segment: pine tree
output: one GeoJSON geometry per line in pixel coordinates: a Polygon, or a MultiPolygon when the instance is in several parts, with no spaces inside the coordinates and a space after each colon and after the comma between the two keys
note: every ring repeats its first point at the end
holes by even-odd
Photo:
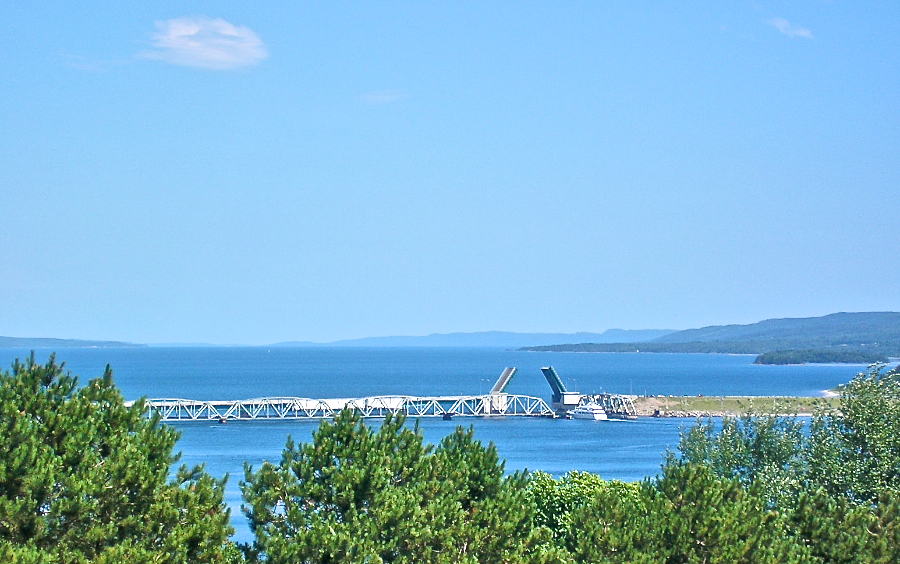
{"type": "Polygon", "coordinates": [[[530,557],[533,512],[525,501],[523,476],[506,477],[493,445],[486,447],[474,440],[472,432],[459,429],[435,448],[425,443],[418,428],[407,428],[404,417],[388,417],[376,431],[369,427],[358,414],[345,409],[331,421],[324,421],[313,435],[312,442],[298,445],[289,439],[279,464],[264,463],[257,472],[248,466],[242,487],[248,506],[246,510],[256,537],[256,548],[269,563],[395,562],[399,563],[522,562],[530,557]]]}
{"type": "Polygon", "coordinates": [[[0,550],[24,562],[135,562],[198,563],[223,561],[229,528],[229,513],[223,502],[224,481],[214,480],[200,467],[179,469],[173,480],[169,480],[170,467],[178,458],[172,453],[179,434],[173,429],[145,416],[146,406],[141,400],[129,408],[113,383],[111,370],[82,386],[52,355],[45,365],[36,364],[33,353],[24,363],[15,361],[10,372],[0,373],[0,550]]]}

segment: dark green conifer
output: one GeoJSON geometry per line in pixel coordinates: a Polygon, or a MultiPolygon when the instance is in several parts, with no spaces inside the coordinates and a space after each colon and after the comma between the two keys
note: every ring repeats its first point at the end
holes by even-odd
{"type": "Polygon", "coordinates": [[[523,476],[505,477],[495,449],[474,440],[472,432],[459,429],[444,439],[436,449],[425,443],[417,427],[406,428],[403,417],[389,417],[374,431],[355,412],[343,411],[331,422],[323,421],[310,442],[298,445],[289,439],[280,464],[264,463],[257,472],[248,466],[242,486],[257,548],[271,564],[302,562],[328,563],[347,562],[448,563],[469,562],[524,562],[529,556],[533,527],[531,505],[525,503],[523,476]]]}
{"type": "Polygon", "coordinates": [[[5,553],[8,561],[75,562],[137,562],[198,563],[223,561],[226,542],[231,530],[223,497],[224,482],[213,479],[201,468],[181,468],[170,482],[169,469],[178,458],[172,453],[179,433],[155,419],[147,419],[145,405],[141,400],[129,408],[114,386],[109,366],[102,378],[92,380],[83,387],[52,355],[45,365],[36,364],[33,353],[24,363],[15,361],[10,372],[0,372],[0,554],[5,553]]]}

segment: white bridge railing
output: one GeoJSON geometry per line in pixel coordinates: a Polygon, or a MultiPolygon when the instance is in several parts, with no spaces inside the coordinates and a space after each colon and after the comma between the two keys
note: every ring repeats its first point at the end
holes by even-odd
{"type": "Polygon", "coordinates": [[[400,396],[378,396],[355,399],[315,399],[292,397],[272,397],[243,400],[207,401],[180,399],[151,399],[146,401],[149,414],[158,413],[163,421],[288,419],[302,419],[331,418],[346,407],[366,417],[383,417],[389,414],[403,413],[411,417],[452,417],[517,416],[552,417],[555,413],[544,400],[535,397],[500,393],[474,396],[448,396],[426,397],[400,396]]]}

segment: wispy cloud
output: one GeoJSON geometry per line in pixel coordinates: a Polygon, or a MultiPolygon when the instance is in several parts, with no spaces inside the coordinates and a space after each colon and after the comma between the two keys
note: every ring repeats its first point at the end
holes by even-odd
{"type": "Polygon", "coordinates": [[[179,65],[218,70],[228,70],[255,65],[267,57],[268,53],[263,41],[249,28],[242,26],[236,26],[220,18],[194,17],[182,17],[163,21],[156,21],[157,31],[151,36],[153,49],[142,52],[139,56],[179,65]]]}
{"type": "Polygon", "coordinates": [[[358,99],[365,104],[378,105],[388,104],[400,101],[409,98],[409,94],[401,90],[379,90],[366,93],[358,96],[358,99]]]}
{"type": "Polygon", "coordinates": [[[783,34],[789,37],[797,37],[809,39],[813,39],[814,37],[810,29],[790,24],[790,22],[783,18],[775,18],[767,22],[777,29],[783,34]]]}

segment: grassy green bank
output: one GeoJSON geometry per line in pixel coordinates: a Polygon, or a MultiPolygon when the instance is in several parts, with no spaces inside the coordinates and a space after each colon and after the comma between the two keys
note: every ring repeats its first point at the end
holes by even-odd
{"type": "Polygon", "coordinates": [[[678,417],[738,416],[750,413],[757,414],[788,415],[809,415],[820,409],[834,412],[839,406],[839,398],[821,397],[748,396],[639,396],[634,401],[639,416],[678,417]]]}

